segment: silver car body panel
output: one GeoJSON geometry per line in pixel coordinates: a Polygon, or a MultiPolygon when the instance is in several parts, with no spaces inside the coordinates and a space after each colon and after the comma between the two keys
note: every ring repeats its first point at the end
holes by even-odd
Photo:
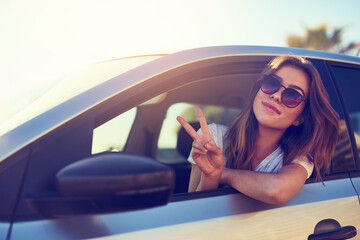
{"type": "Polygon", "coordinates": [[[189,239],[201,237],[203,239],[225,239],[306,239],[313,231],[315,225],[321,220],[328,218],[333,218],[340,222],[343,226],[352,225],[360,230],[360,218],[358,197],[349,179],[338,179],[340,180],[327,181],[325,187],[320,183],[306,184],[300,192],[286,204],[279,207],[263,203],[247,197],[240,193],[207,198],[203,198],[187,201],[172,202],[165,206],[139,211],[101,215],[85,216],[57,219],[14,223],[11,239],[23,239],[30,235],[39,236],[43,239],[82,239],[87,238],[120,239],[189,239]]]}
{"type": "Polygon", "coordinates": [[[343,214],[345,209],[351,209],[355,206],[356,199],[350,197],[348,198],[331,200],[323,202],[318,202],[297,206],[292,206],[285,208],[281,208],[274,210],[268,210],[260,212],[224,217],[196,222],[158,228],[136,232],[98,238],[96,239],[110,240],[115,239],[119,240],[146,239],[198,239],[198,235],[203,239],[234,239],[238,240],[259,239],[267,239],[271,240],[284,239],[300,240],[307,239],[308,236],[313,233],[314,226],[320,221],[327,218],[333,218],[347,226],[351,225],[354,221],[358,221],[358,216],[353,212],[345,217],[343,214]],[[341,204],[341,208],[335,208],[331,213],[327,213],[329,208],[341,204]],[[290,220],[288,218],[295,218],[290,220]]]}
{"type": "Polygon", "coordinates": [[[147,63],[113,78],[81,94],[32,119],[20,126],[0,136],[0,162],[37,139],[100,103],[136,85],[170,70],[189,64],[210,59],[223,58],[229,58],[239,56],[257,56],[296,55],[319,59],[331,60],[333,61],[351,63],[360,65],[360,58],[334,53],[303,49],[275,47],[253,46],[223,46],[219,47],[210,47],[188,50],[168,55],[147,63]]]}

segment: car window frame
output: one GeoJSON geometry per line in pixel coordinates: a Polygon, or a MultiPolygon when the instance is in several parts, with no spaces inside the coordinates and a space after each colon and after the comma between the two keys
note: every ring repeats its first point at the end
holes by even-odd
{"type": "Polygon", "coordinates": [[[350,68],[349,65],[350,65],[360,70],[360,66],[359,64],[351,63],[347,63],[331,61],[325,61],[326,68],[329,75],[333,84],[339,100],[343,114],[347,127],[348,131],[348,135],[349,135],[355,162],[355,166],[357,171],[360,171],[360,167],[359,152],[356,145],[356,139],[355,141],[354,131],[350,118],[349,112],[348,110],[344,99],[337,79],[335,74],[333,70],[333,67],[341,67],[350,68]]]}

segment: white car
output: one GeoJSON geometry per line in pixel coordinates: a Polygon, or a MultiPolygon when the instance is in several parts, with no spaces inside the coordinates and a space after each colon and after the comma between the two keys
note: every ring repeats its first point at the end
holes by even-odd
{"type": "Polygon", "coordinates": [[[220,46],[188,50],[172,54],[134,57],[98,63],[66,77],[0,125],[0,239],[174,239],[343,239],[355,237],[360,226],[360,207],[359,203],[360,181],[359,147],[360,121],[360,58],[340,54],[292,48],[241,46],[220,46]],[[228,125],[241,110],[252,84],[272,57],[286,54],[306,56],[318,69],[331,100],[332,106],[339,113],[341,130],[329,173],[324,178],[324,185],[311,177],[300,192],[284,205],[271,205],[252,199],[227,186],[212,191],[187,193],[191,165],[186,160],[191,147],[191,141],[176,121],[176,116],[180,115],[190,122],[196,119],[195,107],[202,107],[208,121],[228,125]]]}

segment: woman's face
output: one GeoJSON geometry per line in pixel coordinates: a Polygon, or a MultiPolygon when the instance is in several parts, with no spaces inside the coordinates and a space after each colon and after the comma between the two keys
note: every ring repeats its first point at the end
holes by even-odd
{"type": "MultiPolygon", "coordinates": [[[[301,114],[303,109],[305,105],[305,102],[301,102],[297,107],[293,108],[289,108],[282,103],[281,98],[281,93],[285,90],[282,86],[278,91],[272,94],[266,94],[259,89],[254,101],[253,105],[253,109],[255,116],[258,121],[260,127],[270,128],[285,131],[289,126],[294,125],[296,126],[301,124],[303,121],[301,114]]],[[[307,99],[308,95],[309,87],[309,81],[307,76],[305,72],[300,69],[293,66],[288,65],[288,66],[285,65],[276,71],[274,74],[278,76],[281,80],[281,84],[288,88],[290,87],[296,89],[302,95],[307,99]]]]}

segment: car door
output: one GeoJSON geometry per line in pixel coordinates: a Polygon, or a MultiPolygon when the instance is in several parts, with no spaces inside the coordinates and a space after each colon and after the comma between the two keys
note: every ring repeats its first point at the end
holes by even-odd
{"type": "MultiPolygon", "coordinates": [[[[344,226],[353,226],[360,229],[358,196],[348,174],[355,171],[355,159],[352,153],[348,156],[339,155],[338,165],[332,167],[332,171],[324,180],[325,186],[311,178],[298,195],[282,206],[269,205],[250,198],[227,187],[213,191],[193,193],[178,193],[173,195],[167,205],[158,207],[126,212],[110,212],[106,214],[84,214],[68,213],[61,217],[47,216],[43,214],[32,204],[34,199],[51,197],[57,194],[55,177],[61,169],[82,159],[92,157],[94,129],[134,107],[138,109],[125,146],[124,152],[155,158],[156,154],[153,150],[156,145],[162,122],[161,118],[150,125],[140,119],[146,116],[149,118],[160,117],[154,113],[166,113],[166,100],[161,98],[148,106],[163,105],[158,112],[144,110],[145,102],[154,97],[164,94],[169,98],[174,96],[176,102],[200,100],[190,96],[190,89],[204,89],[202,83],[208,86],[220,86],[227,83],[226,79],[232,84],[239,76],[239,87],[244,86],[248,90],[252,78],[246,78],[251,74],[258,74],[261,68],[270,59],[269,54],[223,57],[222,55],[201,61],[194,62],[155,76],[104,101],[50,132],[33,143],[21,153],[16,154],[17,162],[12,167],[14,173],[9,177],[3,177],[2,185],[14,179],[15,192],[20,192],[15,202],[7,216],[12,216],[11,234],[7,235],[9,239],[23,239],[31,235],[39,239],[82,239],[86,238],[131,239],[172,239],[197,238],[216,239],[221,238],[232,239],[303,239],[312,234],[317,223],[325,219],[334,219],[344,226]],[[17,176],[24,176],[18,181],[15,172],[22,173],[17,176]],[[341,164],[344,160],[349,163],[346,168],[341,164]],[[180,91],[186,91],[189,95],[182,95],[180,91]]],[[[339,98],[339,91],[334,86],[324,61],[314,60],[320,72],[335,108],[345,120],[345,128],[348,123],[339,98]]],[[[345,143],[352,143],[347,129],[344,133],[345,143]]],[[[4,222],[3,228],[9,227],[8,222],[4,222]]],[[[219,103],[219,98],[212,101],[219,103]]],[[[231,84],[228,89],[235,88],[231,84]]]]}
{"type": "Polygon", "coordinates": [[[315,182],[313,178],[309,179],[299,194],[282,206],[271,206],[246,197],[229,189],[224,189],[202,193],[180,194],[173,196],[172,201],[169,206],[160,209],[149,210],[149,215],[155,214],[165,221],[157,220],[156,224],[162,223],[160,228],[152,229],[156,226],[149,223],[147,230],[119,235],[115,239],[133,239],[145,237],[160,236],[165,238],[176,239],[196,238],[198,236],[209,239],[225,238],[230,239],[305,239],[309,236],[316,237],[313,233],[319,233],[321,228],[328,228],[335,232],[324,237],[330,240],[331,234],[335,235],[342,231],[343,236],[354,236],[354,228],[358,229],[360,224],[358,195],[353,186],[353,180],[349,176],[356,171],[356,159],[352,147],[349,133],[353,132],[346,126],[346,115],[341,106],[341,93],[335,88],[332,80],[337,81],[328,73],[326,61],[312,59],[313,63],[317,66],[331,99],[333,106],[339,113],[341,124],[341,135],[338,140],[342,145],[338,145],[333,160],[331,172],[324,179],[325,186],[320,182],[315,182]],[[337,229],[333,228],[335,220],[343,227],[337,229]],[[182,212],[173,210],[174,205],[182,209],[187,209],[182,212]],[[178,216],[176,220],[172,219],[167,214],[178,216]],[[179,219],[183,219],[184,223],[179,225],[179,219]]]}

